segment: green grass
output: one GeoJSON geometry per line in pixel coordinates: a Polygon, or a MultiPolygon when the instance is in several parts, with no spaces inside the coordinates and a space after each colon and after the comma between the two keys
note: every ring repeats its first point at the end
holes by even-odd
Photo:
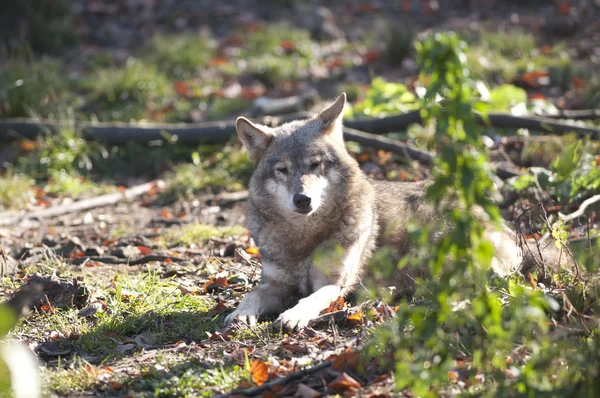
{"type": "Polygon", "coordinates": [[[70,107],[75,106],[75,98],[71,90],[72,84],[62,64],[55,60],[44,58],[35,61],[31,55],[20,55],[22,56],[8,57],[0,62],[0,117],[27,117],[33,115],[52,117],[56,118],[70,107]]]}
{"type": "Polygon", "coordinates": [[[485,31],[473,39],[467,55],[468,60],[472,67],[472,71],[475,76],[486,81],[500,83],[509,82],[524,73],[541,71],[549,73],[552,85],[561,85],[569,82],[573,72],[573,66],[572,61],[562,45],[551,46],[545,52],[541,50],[533,34],[515,30],[506,32],[493,32],[485,31]]]}
{"type": "Polygon", "coordinates": [[[262,29],[249,33],[243,47],[239,58],[247,61],[247,71],[267,84],[272,85],[281,80],[295,80],[301,78],[313,59],[313,47],[316,43],[311,40],[307,30],[292,28],[286,25],[268,25],[262,29]]]}
{"type": "Polygon", "coordinates": [[[111,68],[99,69],[86,78],[81,84],[90,94],[92,100],[88,103],[88,107],[100,121],[128,121],[132,119],[137,120],[147,118],[151,111],[161,111],[169,102],[173,101],[175,95],[172,83],[164,72],[154,65],[146,63],[136,58],[129,58],[121,68],[111,68]]]}
{"type": "Polygon", "coordinates": [[[0,176],[0,211],[10,209],[24,207],[32,200],[32,194],[30,191],[31,186],[34,184],[34,180],[27,176],[10,173],[0,176]]]}
{"type": "Polygon", "coordinates": [[[230,191],[242,190],[252,171],[252,164],[246,151],[238,146],[227,145],[218,149],[214,146],[200,146],[197,151],[192,153],[192,163],[175,166],[167,176],[167,187],[163,195],[167,197],[190,198],[195,196],[207,187],[224,188],[230,191]]]}
{"type": "Polygon", "coordinates": [[[74,361],[68,369],[60,368],[41,367],[41,377],[45,386],[54,392],[60,395],[67,396],[78,393],[84,393],[92,390],[101,383],[98,376],[101,370],[83,360],[79,359],[74,361]]]}
{"type": "Polygon", "coordinates": [[[151,397],[158,396],[163,397],[200,396],[211,397],[222,391],[234,390],[241,381],[250,381],[250,373],[244,366],[234,365],[223,366],[222,361],[220,365],[209,368],[200,361],[193,359],[183,362],[159,363],[165,369],[157,370],[156,366],[146,366],[142,369],[141,376],[136,380],[127,383],[131,388],[139,392],[139,397],[151,397]]]}
{"type": "Polygon", "coordinates": [[[159,70],[173,78],[188,78],[197,76],[206,66],[209,60],[215,56],[216,52],[216,44],[214,40],[206,35],[181,34],[169,36],[156,35],[144,45],[139,55],[144,60],[157,66],[159,70]]]}
{"type": "MultiPolygon", "coordinates": [[[[79,354],[92,355],[99,359],[121,355],[114,349],[120,344],[132,340],[139,334],[143,332],[151,334],[156,344],[189,339],[197,341],[206,337],[205,332],[215,328],[216,315],[207,311],[214,306],[214,300],[208,296],[183,295],[175,282],[162,279],[154,273],[146,273],[136,276],[116,275],[111,284],[101,294],[104,299],[105,308],[92,317],[86,318],[78,316],[79,309],[71,308],[65,310],[57,309],[53,312],[37,312],[19,323],[12,333],[19,336],[39,340],[45,340],[47,330],[59,330],[66,338],[60,343],[69,346],[74,344],[79,354]]],[[[139,346],[132,351],[139,351],[139,346]]]]}
{"type": "Polygon", "coordinates": [[[220,227],[208,224],[196,223],[183,226],[179,229],[171,229],[166,231],[159,239],[159,245],[170,247],[183,245],[188,246],[194,244],[201,244],[213,237],[240,236],[246,232],[245,228],[240,226],[220,227]]]}

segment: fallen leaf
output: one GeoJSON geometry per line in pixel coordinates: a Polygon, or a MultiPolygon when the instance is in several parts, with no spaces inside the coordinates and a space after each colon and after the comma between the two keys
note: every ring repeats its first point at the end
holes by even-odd
{"type": "Polygon", "coordinates": [[[172,218],[172,214],[170,210],[168,209],[163,209],[161,213],[161,217],[164,218],[172,218]]]}
{"type": "Polygon", "coordinates": [[[359,353],[352,351],[345,351],[334,359],[332,366],[333,369],[339,371],[343,371],[347,369],[352,370],[356,369],[359,357],[359,353]]]}
{"type": "Polygon", "coordinates": [[[317,391],[306,385],[302,383],[298,384],[295,396],[303,398],[310,398],[319,397],[320,393],[317,391]]]}
{"type": "Polygon", "coordinates": [[[259,253],[259,249],[256,247],[249,247],[244,251],[247,253],[251,255],[258,255],[259,253]]]}
{"type": "Polygon", "coordinates": [[[229,273],[225,270],[223,270],[218,272],[216,276],[215,275],[214,284],[218,287],[225,287],[229,286],[227,281],[229,273]]]}
{"type": "Polygon", "coordinates": [[[211,312],[217,313],[221,313],[229,310],[230,308],[225,305],[223,301],[219,301],[211,310],[211,312]]]}
{"type": "Polygon", "coordinates": [[[256,360],[252,360],[250,368],[250,372],[254,383],[259,386],[263,384],[267,381],[269,376],[268,373],[268,364],[264,362],[256,360]]]}
{"type": "Polygon", "coordinates": [[[361,310],[354,314],[348,315],[347,320],[351,322],[352,323],[361,323],[363,316],[363,311],[361,310]]]}
{"type": "Polygon", "coordinates": [[[189,87],[182,81],[178,81],[180,80],[174,82],[174,88],[178,95],[185,97],[187,97],[189,92],[189,87]]]}
{"type": "Polygon", "coordinates": [[[139,245],[140,246],[136,246],[136,247],[140,252],[143,255],[147,255],[151,253],[152,251],[153,250],[148,247],[139,245]]]}
{"type": "Polygon", "coordinates": [[[342,391],[346,390],[350,388],[359,388],[360,384],[353,378],[344,372],[338,376],[338,377],[328,384],[328,388],[335,390],[342,391]]]}
{"type": "Polygon", "coordinates": [[[329,306],[325,309],[320,312],[321,315],[337,311],[342,311],[345,307],[345,303],[344,298],[340,296],[337,300],[331,302],[329,306]]]}

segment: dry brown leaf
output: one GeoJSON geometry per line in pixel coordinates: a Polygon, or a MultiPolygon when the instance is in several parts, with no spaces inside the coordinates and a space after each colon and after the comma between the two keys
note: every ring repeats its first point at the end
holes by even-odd
{"type": "Polygon", "coordinates": [[[224,302],[220,301],[211,309],[211,312],[217,313],[221,313],[226,311],[230,309],[230,308],[225,305],[224,302]]]}
{"type": "Polygon", "coordinates": [[[297,389],[295,395],[301,398],[310,398],[319,397],[320,393],[317,391],[306,385],[302,383],[298,384],[297,389]]]}
{"type": "Polygon", "coordinates": [[[268,364],[264,362],[256,360],[253,360],[251,363],[250,372],[254,383],[259,386],[263,384],[267,381],[269,377],[268,372],[268,364]]]}
{"type": "Polygon", "coordinates": [[[359,388],[360,384],[353,378],[345,373],[341,373],[338,377],[328,384],[328,388],[333,390],[342,391],[346,390],[350,388],[359,388]]]}
{"type": "Polygon", "coordinates": [[[335,357],[332,367],[334,370],[341,371],[348,369],[348,370],[352,370],[356,369],[359,357],[359,352],[350,351],[348,350],[339,355],[335,357]]]}

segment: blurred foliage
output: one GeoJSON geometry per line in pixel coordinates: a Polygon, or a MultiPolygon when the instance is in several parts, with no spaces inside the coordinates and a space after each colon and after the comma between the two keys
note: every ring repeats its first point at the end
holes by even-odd
{"type": "Polygon", "coordinates": [[[74,30],[73,21],[71,10],[73,4],[73,0],[4,0],[2,6],[2,13],[0,13],[0,43],[11,50],[10,39],[16,39],[21,46],[26,45],[36,52],[47,53],[60,53],[77,43],[77,37],[74,30]]]}
{"type": "Polygon", "coordinates": [[[230,190],[242,190],[249,178],[252,170],[252,163],[246,151],[238,147],[228,146],[219,148],[206,146],[191,154],[192,163],[177,166],[166,176],[169,182],[164,194],[165,197],[172,197],[191,198],[207,187],[220,188],[226,188],[230,190]]]}
{"type": "Polygon", "coordinates": [[[574,73],[573,63],[563,45],[538,47],[535,38],[532,33],[527,33],[516,30],[502,32],[495,32],[481,31],[473,41],[471,47],[466,53],[474,77],[493,83],[511,82],[520,75],[527,72],[542,71],[547,72],[550,76],[551,84],[561,86],[569,83],[574,73]]]}
{"type": "Polygon", "coordinates": [[[23,117],[38,114],[58,117],[59,112],[67,110],[65,105],[73,101],[73,94],[69,92],[72,87],[60,63],[56,61],[43,58],[35,62],[30,54],[24,54],[17,57],[11,57],[0,61],[0,117],[23,117]]]}
{"type": "Polygon", "coordinates": [[[197,76],[199,73],[216,54],[216,43],[212,38],[205,35],[185,35],[181,34],[168,36],[156,35],[144,45],[140,53],[140,57],[153,64],[163,73],[175,78],[187,78],[197,76]]]}
{"type": "Polygon", "coordinates": [[[172,84],[166,75],[155,66],[134,58],[129,58],[122,68],[113,68],[97,70],[83,82],[83,87],[89,91],[92,98],[91,103],[87,107],[101,120],[122,120],[127,121],[131,119],[138,120],[143,118],[149,110],[161,110],[169,100],[173,100],[175,94],[172,84]]]}
{"type": "Polygon", "coordinates": [[[308,68],[313,57],[315,43],[313,43],[307,31],[281,24],[267,26],[249,33],[246,38],[239,58],[246,62],[248,72],[268,85],[272,85],[281,80],[295,80],[301,78],[308,68]]]}
{"type": "Polygon", "coordinates": [[[592,194],[597,193],[600,188],[600,168],[598,164],[599,155],[593,146],[584,145],[582,141],[578,141],[566,147],[563,151],[551,164],[549,170],[538,167],[531,167],[526,174],[511,179],[512,186],[519,191],[532,187],[538,187],[551,194],[563,203],[569,203],[575,201],[580,201],[592,194]]]}
{"type": "MultiPolygon", "coordinates": [[[[451,222],[448,234],[437,242],[434,237],[440,225],[412,226],[411,233],[416,245],[415,255],[402,259],[398,266],[405,267],[428,265],[432,278],[417,281],[422,304],[401,304],[396,320],[378,331],[368,350],[373,357],[381,359],[394,369],[397,388],[422,397],[443,395],[452,389],[450,374],[458,372],[458,361],[468,360],[471,368],[468,386],[463,391],[470,395],[498,396],[519,395],[537,396],[543,394],[558,396],[580,393],[584,396],[596,396],[599,386],[596,381],[600,370],[598,333],[591,333],[586,341],[567,342],[550,338],[549,316],[561,308],[557,301],[540,289],[534,289],[520,276],[490,281],[489,269],[494,250],[490,242],[482,237],[486,225],[499,225],[500,215],[489,194],[493,188],[487,156],[474,117],[472,96],[477,84],[470,76],[464,53],[468,48],[455,34],[437,33],[427,37],[417,46],[422,73],[428,78],[425,100],[429,110],[427,117],[436,121],[436,137],[441,147],[433,172],[435,182],[428,188],[428,198],[438,206],[449,197],[460,203],[460,210],[445,209],[446,215],[451,222]],[[527,354],[527,360],[515,354],[515,346],[527,354]],[[476,206],[485,209],[483,216],[475,210],[476,206]],[[587,361],[590,367],[582,366],[587,361]],[[484,377],[476,380],[478,374],[484,377]]],[[[567,160],[554,162],[556,169],[568,173],[567,160]]],[[[555,236],[562,238],[560,225],[555,236]]],[[[580,284],[571,278],[570,285],[580,284]]],[[[569,158],[577,156],[574,149],[569,158]]]]}
{"type": "Polygon", "coordinates": [[[412,110],[418,109],[420,105],[417,101],[416,97],[405,85],[398,83],[387,82],[383,79],[378,77],[373,80],[363,99],[357,103],[347,106],[345,110],[345,117],[357,117],[361,116],[384,117],[391,114],[402,113],[412,110]]]}

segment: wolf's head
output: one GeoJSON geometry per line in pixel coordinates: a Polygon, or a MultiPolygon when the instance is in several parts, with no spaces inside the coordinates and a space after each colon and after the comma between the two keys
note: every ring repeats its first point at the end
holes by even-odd
{"type": "Polygon", "coordinates": [[[355,163],[344,147],[342,127],[342,114],[347,97],[343,93],[333,104],[311,119],[288,123],[277,128],[272,128],[256,124],[242,117],[237,119],[237,132],[242,142],[247,149],[256,167],[250,183],[250,193],[254,200],[289,218],[306,217],[334,206],[339,200],[331,195],[332,190],[338,196],[344,192],[343,185],[353,171],[355,163]]]}

